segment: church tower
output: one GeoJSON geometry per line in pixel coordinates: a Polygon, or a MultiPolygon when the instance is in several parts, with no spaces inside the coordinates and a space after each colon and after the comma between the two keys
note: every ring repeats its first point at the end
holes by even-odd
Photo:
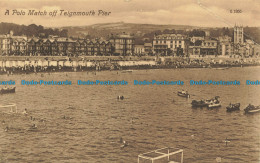
{"type": "Polygon", "coordinates": [[[240,43],[238,44],[243,44],[244,42],[243,28],[244,27],[240,26],[235,25],[234,30],[234,43],[236,44],[240,43]]]}

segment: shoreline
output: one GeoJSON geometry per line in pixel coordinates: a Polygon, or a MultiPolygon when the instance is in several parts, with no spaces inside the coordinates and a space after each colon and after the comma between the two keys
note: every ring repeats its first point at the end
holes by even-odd
{"type": "Polygon", "coordinates": [[[112,69],[112,70],[108,68],[96,70],[96,67],[84,68],[79,69],[79,67],[75,67],[71,68],[72,67],[66,67],[62,69],[60,69],[57,67],[50,67],[47,69],[40,71],[35,72],[34,70],[15,70],[15,71],[8,69],[5,71],[0,70],[0,75],[11,75],[30,74],[36,74],[40,73],[44,74],[49,73],[57,73],[61,72],[65,73],[72,72],[97,72],[112,71],[116,71],[124,73],[130,73],[134,70],[157,70],[166,69],[170,70],[175,69],[209,69],[220,70],[224,70],[235,67],[239,67],[243,68],[248,67],[260,67],[260,64],[245,64],[229,65],[217,64],[219,65],[207,66],[208,67],[197,65],[199,66],[191,66],[189,65],[177,67],[174,65],[168,66],[170,65],[164,66],[166,65],[148,66],[130,66],[122,67],[119,69],[112,69]]]}

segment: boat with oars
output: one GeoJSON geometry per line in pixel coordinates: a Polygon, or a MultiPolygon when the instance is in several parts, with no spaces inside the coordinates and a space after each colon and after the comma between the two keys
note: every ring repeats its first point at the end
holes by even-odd
{"type": "Polygon", "coordinates": [[[231,104],[231,103],[226,107],[228,113],[229,112],[236,111],[240,110],[240,103],[231,104]]]}
{"type": "Polygon", "coordinates": [[[246,114],[251,114],[249,113],[253,114],[251,113],[256,113],[260,112],[260,106],[256,106],[249,104],[244,110],[246,114]]]}
{"type": "Polygon", "coordinates": [[[178,96],[183,97],[189,98],[190,96],[188,92],[189,91],[187,91],[181,90],[183,91],[178,91],[177,94],[178,96]]]}
{"type": "Polygon", "coordinates": [[[219,97],[220,96],[215,96],[214,98],[206,100],[193,100],[191,104],[193,108],[194,107],[208,107],[210,108],[219,107],[221,106],[219,100],[218,101],[219,97]]]}
{"type": "Polygon", "coordinates": [[[15,88],[17,87],[12,87],[10,88],[3,88],[0,90],[0,94],[6,94],[11,93],[15,93],[15,88]]]}

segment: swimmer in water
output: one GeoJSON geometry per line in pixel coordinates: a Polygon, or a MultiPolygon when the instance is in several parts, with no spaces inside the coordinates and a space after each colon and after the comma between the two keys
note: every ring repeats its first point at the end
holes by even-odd
{"type": "Polygon", "coordinates": [[[33,129],[37,129],[37,125],[35,124],[33,124],[31,128],[33,129]]]}
{"type": "Polygon", "coordinates": [[[224,141],[226,143],[226,147],[227,145],[230,141],[230,140],[226,138],[224,141]]]}
{"type": "Polygon", "coordinates": [[[128,146],[129,145],[128,142],[127,142],[124,140],[123,140],[122,136],[120,139],[120,143],[122,143],[122,146],[121,144],[120,148],[124,148],[128,146]]]}
{"type": "Polygon", "coordinates": [[[9,129],[9,127],[7,126],[4,131],[7,132],[9,129]]]}
{"type": "Polygon", "coordinates": [[[32,117],[30,117],[33,122],[35,120],[35,118],[31,116],[32,117]]]}
{"type": "Polygon", "coordinates": [[[29,114],[27,113],[27,109],[25,108],[23,112],[24,116],[25,115],[29,114]]]}

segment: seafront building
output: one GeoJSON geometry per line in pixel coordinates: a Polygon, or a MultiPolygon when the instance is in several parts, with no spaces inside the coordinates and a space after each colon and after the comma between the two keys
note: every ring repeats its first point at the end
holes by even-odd
{"type": "Polygon", "coordinates": [[[28,38],[25,36],[15,36],[11,30],[9,34],[0,35],[0,56],[136,56],[134,55],[141,56],[148,55],[155,56],[168,56],[191,57],[228,57],[234,58],[258,56],[260,52],[259,49],[259,45],[249,39],[244,39],[244,31],[242,26],[234,26],[234,38],[224,35],[217,37],[211,37],[209,31],[205,31],[205,36],[195,36],[189,37],[185,35],[177,34],[168,34],[154,35],[153,40],[140,45],[135,45],[135,37],[132,35],[124,33],[115,35],[111,34],[108,40],[100,39],[83,39],[79,38],[75,39],[55,36],[50,36],[47,38],[40,38],[36,37],[28,38]]]}
{"type": "Polygon", "coordinates": [[[18,54],[24,54],[26,51],[27,41],[27,37],[25,36],[14,36],[12,31],[10,31],[10,33],[4,35],[0,35],[0,56],[3,55],[8,55],[14,52],[18,54]]]}
{"type": "Polygon", "coordinates": [[[259,51],[256,51],[255,47],[257,44],[253,43],[255,42],[249,39],[244,39],[244,31],[242,26],[237,26],[237,24],[234,28],[234,54],[245,57],[249,57],[254,55],[258,55],[259,51]]]}
{"type": "Polygon", "coordinates": [[[90,40],[80,39],[74,40],[67,38],[46,39],[43,39],[33,38],[28,40],[27,45],[28,48],[27,55],[32,56],[41,56],[39,55],[48,56],[74,56],[87,55],[91,56],[96,55],[111,55],[112,53],[112,49],[111,44],[109,41],[103,40],[90,40]]]}
{"type": "Polygon", "coordinates": [[[235,26],[234,29],[234,34],[233,41],[231,37],[224,35],[225,36],[220,36],[217,38],[213,38],[208,36],[204,38],[202,37],[195,38],[191,38],[191,43],[189,47],[189,56],[194,57],[217,56],[233,58],[240,58],[238,57],[246,58],[254,56],[259,56],[259,45],[249,39],[244,39],[244,31],[242,26],[235,26]]]}
{"type": "Polygon", "coordinates": [[[116,35],[111,35],[109,39],[109,40],[114,48],[114,55],[122,55],[120,56],[134,55],[134,50],[135,50],[134,48],[135,44],[134,40],[135,42],[134,36],[132,36],[129,34],[128,34],[122,33],[124,34],[116,35]]]}
{"type": "Polygon", "coordinates": [[[231,56],[233,53],[234,48],[233,50],[234,44],[232,42],[232,38],[228,36],[224,35],[226,36],[221,36],[218,38],[219,42],[219,54],[222,56],[231,56]]]}
{"type": "Polygon", "coordinates": [[[234,30],[234,44],[242,44],[240,45],[244,44],[244,33],[243,28],[244,27],[235,25],[234,30]]]}
{"type": "Polygon", "coordinates": [[[144,45],[135,45],[135,49],[134,52],[135,54],[140,56],[141,55],[145,54],[145,50],[144,45]]]}
{"type": "Polygon", "coordinates": [[[217,39],[211,38],[209,37],[202,41],[200,52],[201,55],[204,56],[214,56],[218,55],[218,41],[217,39]]]}
{"type": "Polygon", "coordinates": [[[102,56],[104,55],[108,56],[112,55],[113,51],[112,44],[110,41],[97,39],[91,40],[81,39],[73,40],[68,38],[56,37],[45,38],[43,39],[34,37],[28,39],[27,37],[19,36],[13,36],[12,32],[9,34],[0,36],[0,56],[8,56],[12,55],[17,56],[75,56],[86,55],[91,56],[98,55],[102,56]]]}
{"type": "Polygon", "coordinates": [[[188,37],[183,35],[177,34],[163,34],[161,35],[155,35],[153,41],[153,52],[158,54],[165,55],[183,56],[183,55],[188,53],[189,41],[188,37]]]}

